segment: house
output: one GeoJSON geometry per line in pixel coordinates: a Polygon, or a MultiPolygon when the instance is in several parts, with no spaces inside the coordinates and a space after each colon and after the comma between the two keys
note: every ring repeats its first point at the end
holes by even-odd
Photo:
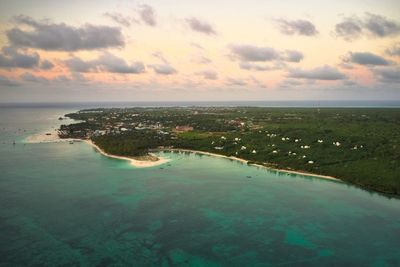
{"type": "Polygon", "coordinates": [[[189,126],[176,126],[175,129],[177,132],[184,132],[193,131],[193,127],[189,126]]]}

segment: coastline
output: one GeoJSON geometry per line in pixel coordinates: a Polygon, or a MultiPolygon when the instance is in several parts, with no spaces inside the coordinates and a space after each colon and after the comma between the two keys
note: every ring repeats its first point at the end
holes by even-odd
{"type": "Polygon", "coordinates": [[[68,142],[80,142],[84,140],[73,138],[68,138],[62,139],[59,137],[57,132],[53,132],[53,130],[48,130],[50,131],[45,131],[43,132],[30,135],[23,139],[23,142],[28,144],[43,143],[49,143],[68,142]],[[52,135],[48,135],[49,132],[52,135]]]}
{"type": "Polygon", "coordinates": [[[159,159],[155,161],[145,160],[139,160],[127,157],[120,156],[108,154],[90,140],[86,140],[73,138],[66,138],[64,139],[59,137],[57,132],[55,133],[51,130],[39,133],[33,134],[25,138],[23,142],[28,144],[47,143],[75,142],[84,142],[94,147],[97,151],[103,155],[111,158],[129,161],[131,165],[140,168],[157,166],[165,163],[171,161],[165,158],[157,157],[159,159]],[[46,134],[51,133],[51,136],[46,134]]]}
{"type": "MultiPolygon", "coordinates": [[[[130,157],[120,156],[114,155],[107,153],[94,143],[90,140],[77,139],[71,138],[61,139],[55,132],[50,135],[46,135],[49,131],[31,135],[25,138],[24,143],[46,143],[69,142],[84,142],[90,145],[103,155],[110,158],[118,159],[122,160],[129,161],[131,165],[139,168],[152,167],[160,165],[168,162],[171,160],[161,157],[156,157],[159,159],[156,161],[142,160],[138,160],[130,157]]],[[[343,182],[343,181],[335,177],[299,171],[282,169],[274,168],[258,164],[249,164],[249,166],[254,166],[260,168],[264,168],[272,171],[276,171],[291,174],[313,177],[335,181],[339,182],[343,182]]],[[[247,160],[232,156],[227,156],[215,153],[196,150],[184,149],[172,149],[160,149],[156,151],[182,152],[205,155],[208,156],[222,158],[236,161],[247,165],[249,161],[247,160]]],[[[149,154],[153,156],[155,155],[149,154]]]]}
{"type": "Polygon", "coordinates": [[[98,152],[107,157],[128,161],[129,161],[132,166],[143,168],[148,167],[152,167],[160,165],[168,162],[171,160],[161,157],[156,157],[159,159],[156,161],[146,161],[138,160],[128,157],[114,155],[107,153],[94,143],[90,140],[82,140],[86,143],[90,145],[98,151],[98,152]]]}
{"type": "MultiPolygon", "coordinates": [[[[290,170],[274,168],[265,166],[258,164],[249,164],[249,166],[254,166],[260,168],[264,168],[272,171],[276,171],[286,173],[300,175],[305,176],[309,176],[323,179],[335,181],[339,182],[343,182],[342,180],[331,176],[321,175],[306,172],[290,170]]],[[[247,160],[232,156],[227,156],[210,152],[206,152],[197,150],[183,149],[162,149],[158,151],[162,151],[179,152],[198,154],[215,157],[223,158],[231,160],[233,160],[246,164],[250,161],[247,160]]]]}

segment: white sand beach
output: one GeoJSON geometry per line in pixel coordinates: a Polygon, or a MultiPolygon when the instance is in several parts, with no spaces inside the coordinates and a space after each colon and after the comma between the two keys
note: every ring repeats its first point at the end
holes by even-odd
{"type": "Polygon", "coordinates": [[[155,161],[145,160],[139,160],[128,157],[120,156],[109,154],[104,151],[90,140],[85,140],[85,142],[92,146],[99,152],[103,155],[112,158],[129,161],[131,165],[142,168],[147,167],[152,167],[160,165],[169,162],[170,160],[166,158],[162,157],[158,157],[153,154],[150,154],[153,156],[158,158],[159,159],[155,161]]]}
{"type": "MultiPolygon", "coordinates": [[[[323,179],[332,180],[340,182],[342,182],[343,181],[339,179],[331,176],[320,175],[306,172],[289,170],[283,169],[279,169],[265,166],[257,164],[250,164],[250,166],[254,166],[260,168],[264,168],[269,170],[287,173],[305,176],[309,176],[323,179]]],[[[163,149],[162,151],[180,152],[184,152],[198,154],[222,158],[233,160],[246,164],[250,161],[247,160],[231,156],[227,156],[209,152],[205,152],[196,150],[182,149],[163,149]]]]}
{"type": "Polygon", "coordinates": [[[84,141],[88,144],[92,146],[103,155],[108,157],[117,159],[126,160],[130,162],[132,166],[139,167],[151,167],[160,165],[170,161],[170,160],[162,157],[158,157],[153,154],[150,155],[159,159],[154,161],[150,160],[139,160],[127,157],[112,155],[105,152],[96,145],[90,140],[73,139],[71,138],[63,139],[59,137],[57,131],[53,129],[39,133],[31,135],[25,138],[24,143],[34,144],[35,143],[47,143],[70,142],[80,142],[84,141]]]}

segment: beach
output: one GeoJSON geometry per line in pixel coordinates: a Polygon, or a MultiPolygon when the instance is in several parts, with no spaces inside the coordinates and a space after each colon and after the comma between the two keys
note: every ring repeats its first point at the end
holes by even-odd
{"type": "MultiPolygon", "coordinates": [[[[331,176],[321,175],[306,172],[290,170],[274,168],[265,166],[258,164],[249,164],[249,166],[254,166],[260,168],[264,168],[272,171],[276,171],[286,173],[300,175],[304,176],[308,176],[335,181],[341,182],[343,181],[339,179],[331,176]]],[[[196,150],[182,149],[164,149],[160,151],[180,152],[198,154],[215,157],[223,158],[237,161],[241,163],[247,164],[250,162],[247,160],[231,156],[227,156],[209,152],[205,152],[196,150]]]]}
{"type": "MultiPolygon", "coordinates": [[[[111,158],[129,161],[131,165],[142,168],[147,167],[152,167],[160,165],[168,162],[171,160],[161,157],[156,157],[159,159],[155,161],[145,160],[138,160],[133,158],[121,156],[114,155],[107,153],[94,143],[90,140],[84,140],[85,142],[93,147],[99,152],[103,155],[111,158]]],[[[149,155],[156,156],[152,154],[151,154],[149,155]]]]}
{"type": "Polygon", "coordinates": [[[99,152],[103,155],[112,158],[129,161],[131,165],[141,168],[157,166],[165,163],[169,161],[168,159],[160,157],[156,157],[154,154],[150,154],[159,160],[154,161],[150,160],[139,160],[127,157],[108,154],[90,140],[85,140],[69,138],[64,139],[59,137],[55,129],[50,130],[35,134],[29,136],[24,139],[24,143],[34,144],[35,143],[47,143],[70,142],[81,142],[83,141],[93,147],[99,152]]]}

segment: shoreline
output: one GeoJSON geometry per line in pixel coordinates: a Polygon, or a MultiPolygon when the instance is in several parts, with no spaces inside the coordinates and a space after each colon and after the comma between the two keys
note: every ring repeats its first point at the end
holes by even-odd
{"type": "Polygon", "coordinates": [[[82,140],[86,143],[90,145],[94,148],[101,154],[104,156],[111,158],[129,161],[132,166],[143,168],[148,167],[152,167],[156,166],[161,165],[170,161],[171,160],[161,157],[156,157],[159,159],[155,161],[147,161],[137,160],[133,158],[122,156],[113,155],[108,153],[107,153],[103,150],[97,145],[90,140],[82,140]]]}
{"type": "MultiPolygon", "coordinates": [[[[26,143],[47,143],[70,142],[84,142],[90,145],[94,148],[100,153],[104,156],[111,158],[129,161],[131,165],[141,168],[150,167],[161,165],[170,161],[171,160],[161,157],[156,157],[159,159],[156,161],[142,160],[138,160],[130,157],[120,156],[114,155],[107,153],[94,143],[90,140],[79,139],[69,138],[63,139],[59,137],[57,133],[52,133],[50,136],[45,134],[50,131],[40,133],[31,135],[25,138],[24,141],[26,143]]],[[[196,150],[171,148],[169,149],[156,149],[152,151],[184,152],[188,153],[199,154],[214,157],[222,158],[236,161],[250,166],[254,166],[259,168],[263,168],[267,169],[271,171],[276,171],[286,173],[319,178],[329,180],[340,182],[344,182],[342,180],[331,176],[322,175],[300,171],[281,169],[266,166],[258,164],[248,164],[249,161],[244,159],[232,156],[227,156],[215,153],[196,150]]],[[[155,156],[150,153],[150,155],[155,156]]]]}
{"type": "Polygon", "coordinates": [[[232,160],[238,161],[238,162],[246,164],[249,166],[254,166],[259,168],[263,168],[267,169],[271,171],[276,171],[286,173],[299,175],[303,176],[307,176],[319,178],[329,180],[340,182],[344,182],[342,180],[331,176],[321,175],[306,172],[300,171],[281,169],[269,167],[263,165],[257,164],[248,164],[249,160],[247,160],[232,156],[227,156],[210,152],[206,152],[197,150],[183,149],[162,149],[158,151],[180,152],[184,152],[188,153],[199,154],[213,157],[217,157],[232,160]]]}
{"type": "Polygon", "coordinates": [[[159,157],[155,157],[159,160],[154,161],[146,160],[138,160],[133,158],[109,154],[104,151],[90,140],[79,139],[75,138],[60,138],[58,134],[53,132],[52,130],[42,132],[30,135],[23,139],[23,143],[31,144],[50,143],[74,142],[84,142],[90,145],[96,149],[100,153],[104,156],[112,158],[117,159],[128,161],[134,166],[140,168],[150,167],[157,166],[169,162],[170,160],[165,158],[159,157]],[[47,133],[51,133],[51,135],[47,135],[47,133]]]}
{"type": "Polygon", "coordinates": [[[66,138],[64,139],[60,138],[57,132],[53,132],[53,130],[48,130],[50,131],[45,131],[43,132],[30,135],[24,138],[22,142],[25,143],[29,144],[42,143],[50,143],[69,142],[80,142],[84,141],[82,139],[70,138],[66,138]],[[50,133],[50,135],[47,134],[50,133]]]}

